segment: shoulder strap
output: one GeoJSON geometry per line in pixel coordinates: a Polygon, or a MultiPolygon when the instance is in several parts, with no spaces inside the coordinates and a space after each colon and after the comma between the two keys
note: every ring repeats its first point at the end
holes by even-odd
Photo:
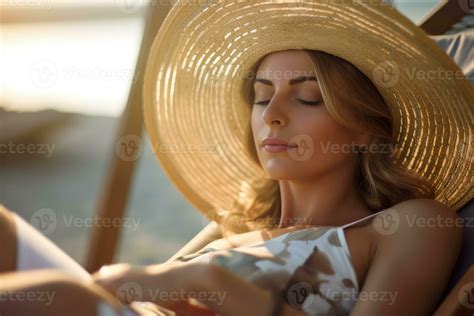
{"type": "Polygon", "coordinates": [[[385,211],[389,210],[389,208],[379,211],[367,216],[350,223],[346,224],[340,227],[344,228],[343,229],[347,227],[352,226],[359,223],[364,221],[368,219],[385,211]]]}

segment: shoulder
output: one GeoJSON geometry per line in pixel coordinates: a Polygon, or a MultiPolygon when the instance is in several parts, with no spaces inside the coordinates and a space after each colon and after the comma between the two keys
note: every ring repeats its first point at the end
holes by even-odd
{"type": "MultiPolygon", "coordinates": [[[[441,202],[431,199],[411,199],[397,204],[376,215],[372,229],[375,231],[377,248],[384,246],[382,245],[393,246],[398,244],[405,245],[408,241],[415,247],[419,244],[429,243],[439,241],[448,241],[452,245],[456,245],[462,241],[463,226],[462,220],[454,210],[441,202]]],[[[451,248],[455,250],[456,246],[451,248]]]]}
{"type": "Polygon", "coordinates": [[[451,208],[445,204],[433,199],[419,198],[421,199],[412,199],[401,202],[391,207],[394,208],[401,212],[408,213],[418,212],[423,213],[419,215],[431,215],[435,213],[437,214],[449,216],[453,217],[457,217],[457,213],[451,208]]]}
{"type": "MultiPolygon", "coordinates": [[[[425,199],[420,198],[418,199],[412,199],[401,202],[396,204],[388,209],[394,209],[402,213],[406,214],[421,213],[420,215],[428,215],[436,213],[440,213],[441,216],[443,213],[448,216],[456,216],[457,214],[453,209],[446,205],[436,200],[432,199],[425,199]]],[[[383,212],[379,212],[380,214],[383,212]]]]}
{"type": "Polygon", "coordinates": [[[462,220],[453,209],[437,201],[430,199],[413,199],[396,204],[386,211],[376,216],[372,229],[376,232],[377,238],[371,267],[387,265],[390,260],[392,264],[403,264],[410,268],[408,272],[398,268],[399,277],[403,278],[408,277],[429,284],[428,277],[440,280],[447,280],[449,274],[457,259],[461,248],[464,226],[462,220]],[[419,271],[423,271],[423,275],[418,275],[419,271]],[[436,265],[428,264],[436,261],[436,265]]]}
{"type": "Polygon", "coordinates": [[[364,288],[368,292],[386,291],[397,294],[395,307],[385,301],[371,302],[362,302],[354,309],[359,312],[369,310],[376,314],[390,314],[389,311],[404,311],[400,314],[430,314],[449,280],[450,275],[459,253],[462,241],[463,225],[455,211],[442,203],[429,199],[412,199],[397,204],[375,216],[374,220],[370,226],[376,240],[375,249],[371,258],[364,288]],[[423,293],[428,299],[424,301],[419,301],[419,293],[423,293]]]}
{"type": "Polygon", "coordinates": [[[421,231],[421,228],[432,228],[430,229],[422,229],[428,235],[430,230],[433,232],[438,228],[437,232],[444,231],[448,234],[452,234],[456,235],[462,232],[462,220],[454,210],[441,202],[431,199],[410,199],[396,204],[377,215],[376,218],[385,219],[390,218],[397,223],[399,230],[406,232],[408,230],[417,231],[421,231]]]}

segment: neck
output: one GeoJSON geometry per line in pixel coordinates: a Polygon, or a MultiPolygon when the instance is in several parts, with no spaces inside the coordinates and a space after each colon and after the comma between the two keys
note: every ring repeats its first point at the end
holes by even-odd
{"type": "Polygon", "coordinates": [[[303,181],[281,180],[279,182],[281,199],[281,216],[278,228],[281,228],[298,225],[319,226],[340,226],[373,213],[365,204],[361,196],[357,191],[353,181],[353,174],[342,169],[322,175],[303,181]]]}

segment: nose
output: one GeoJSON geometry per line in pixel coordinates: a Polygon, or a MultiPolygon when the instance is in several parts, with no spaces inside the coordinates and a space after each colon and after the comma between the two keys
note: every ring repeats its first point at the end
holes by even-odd
{"type": "Polygon", "coordinates": [[[279,95],[274,95],[266,107],[262,114],[263,119],[269,126],[276,125],[286,125],[288,120],[287,113],[285,113],[285,98],[283,95],[277,96],[279,95]]]}

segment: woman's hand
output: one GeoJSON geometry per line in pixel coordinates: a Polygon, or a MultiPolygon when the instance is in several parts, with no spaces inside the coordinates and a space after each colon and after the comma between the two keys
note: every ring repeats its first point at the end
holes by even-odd
{"type": "Polygon", "coordinates": [[[269,315],[272,308],[270,293],[248,282],[219,266],[213,264],[195,263],[169,262],[165,264],[153,265],[140,268],[133,267],[127,264],[121,264],[106,266],[93,275],[96,283],[115,295],[120,301],[128,304],[132,301],[148,301],[175,312],[179,315],[201,315],[212,316],[216,314],[223,315],[231,315],[264,316],[269,315]]]}

